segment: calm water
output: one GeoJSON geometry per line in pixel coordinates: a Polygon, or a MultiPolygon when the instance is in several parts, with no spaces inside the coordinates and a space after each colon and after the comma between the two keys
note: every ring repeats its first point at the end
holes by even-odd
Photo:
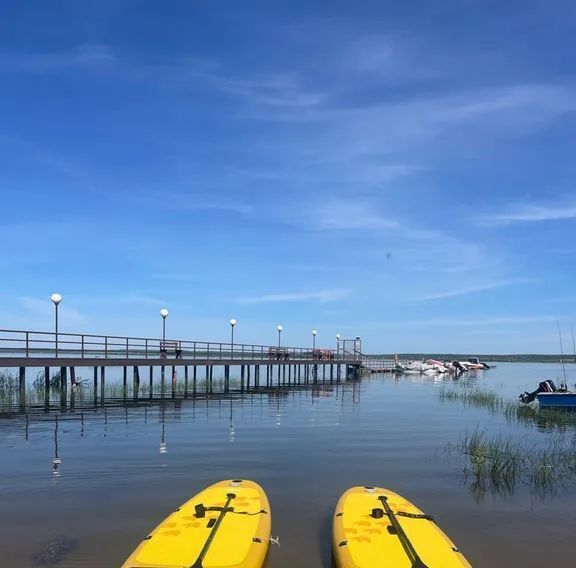
{"type": "MultiPolygon", "coordinates": [[[[280,547],[271,546],[267,567],[330,567],[331,515],[338,497],[347,487],[360,484],[383,485],[408,497],[436,519],[476,567],[513,566],[573,566],[576,513],[576,486],[563,485],[555,495],[539,498],[524,486],[511,495],[486,495],[480,500],[463,474],[464,460],[456,453],[447,453],[446,447],[477,427],[538,439],[552,435],[531,426],[512,424],[484,409],[464,408],[459,402],[440,402],[437,392],[442,388],[465,388],[453,381],[373,375],[357,381],[263,394],[249,394],[229,400],[189,400],[127,409],[117,408],[84,413],[83,424],[77,416],[62,416],[56,427],[53,415],[32,417],[27,426],[24,418],[0,419],[1,565],[19,568],[41,565],[64,567],[119,567],[143,536],[178,505],[210,483],[225,478],[250,478],[265,487],[272,505],[273,536],[280,536],[280,547]],[[53,470],[55,453],[62,462],[53,470]]],[[[502,364],[469,380],[514,400],[522,390],[532,390],[540,379],[559,377],[560,368],[534,364],[502,364]]]]}

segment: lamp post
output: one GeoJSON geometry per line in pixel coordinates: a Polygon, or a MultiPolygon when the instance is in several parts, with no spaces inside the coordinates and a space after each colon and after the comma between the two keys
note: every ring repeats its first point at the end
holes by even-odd
{"type": "Polygon", "coordinates": [[[58,358],[58,306],[62,300],[62,296],[57,293],[51,294],[51,300],[55,307],[55,357],[58,358]]]}
{"type": "Polygon", "coordinates": [[[340,354],[340,334],[336,334],[337,348],[337,356],[341,355],[340,354]]]}
{"type": "Polygon", "coordinates": [[[315,348],[316,334],[317,336],[317,332],[318,333],[316,329],[312,330],[313,342],[313,351],[315,348]]]}
{"type": "Polygon", "coordinates": [[[163,343],[165,343],[166,335],[166,319],[169,313],[167,309],[164,308],[160,310],[160,314],[163,320],[163,332],[162,337],[163,343]]]}
{"type": "Polygon", "coordinates": [[[229,320],[229,323],[231,327],[231,358],[233,358],[234,352],[234,328],[238,322],[237,321],[237,320],[233,318],[229,320]]]}
{"type": "Polygon", "coordinates": [[[280,348],[281,344],[281,334],[283,330],[283,326],[282,325],[278,325],[277,327],[278,335],[278,348],[280,348]]]}

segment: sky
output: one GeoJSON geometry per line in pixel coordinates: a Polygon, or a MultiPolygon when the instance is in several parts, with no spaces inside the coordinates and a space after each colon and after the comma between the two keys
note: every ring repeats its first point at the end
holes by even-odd
{"type": "Polygon", "coordinates": [[[558,353],[558,327],[568,344],[576,310],[576,66],[576,3],[569,0],[474,0],[340,1],[173,0],[169,2],[114,0],[52,2],[4,0],[0,7],[0,285],[0,329],[52,329],[51,293],[62,293],[60,331],[158,337],[161,332],[160,308],[168,308],[167,333],[172,338],[223,341],[229,338],[229,318],[237,318],[236,341],[273,345],[279,323],[285,345],[305,346],[312,342],[311,329],[318,329],[317,344],[334,347],[336,334],[363,337],[363,352],[558,353]]]}

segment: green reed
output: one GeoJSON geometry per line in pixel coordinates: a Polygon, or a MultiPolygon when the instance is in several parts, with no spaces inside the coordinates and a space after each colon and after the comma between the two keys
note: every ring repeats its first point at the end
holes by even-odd
{"type": "Polygon", "coordinates": [[[544,409],[531,405],[526,405],[518,401],[512,401],[505,399],[496,393],[485,389],[476,388],[459,390],[445,389],[439,390],[438,397],[443,402],[461,402],[465,407],[484,408],[495,414],[500,414],[511,422],[529,425],[534,425],[540,428],[549,430],[573,426],[576,427],[576,412],[559,409],[544,409]]]}
{"type": "MultiPolygon", "coordinates": [[[[195,393],[201,396],[207,392],[207,383],[205,377],[197,377],[195,389],[192,377],[187,381],[181,376],[173,384],[171,375],[167,375],[163,381],[155,378],[151,387],[149,380],[141,378],[140,383],[135,385],[131,376],[125,385],[116,379],[105,382],[103,391],[99,380],[96,396],[100,405],[102,393],[106,402],[143,400],[149,398],[170,397],[173,391],[180,398],[186,393],[191,397],[195,393]]],[[[19,379],[17,375],[9,372],[0,372],[0,412],[9,412],[20,404],[19,393],[19,379]]],[[[84,403],[91,403],[94,399],[93,381],[77,375],[75,388],[70,384],[69,377],[66,387],[66,398],[68,402],[80,405],[84,403]]],[[[26,390],[25,407],[42,406],[45,401],[45,377],[43,371],[39,371],[32,383],[32,387],[26,390]]],[[[52,404],[56,404],[62,395],[60,370],[51,375],[49,383],[49,394],[52,404]]],[[[213,378],[212,387],[212,393],[223,393],[225,384],[224,378],[213,378]]],[[[230,383],[231,390],[240,387],[240,378],[231,378],[230,383]]]]}
{"type": "Polygon", "coordinates": [[[576,436],[558,435],[544,438],[542,446],[531,443],[528,438],[518,441],[509,436],[499,435],[491,437],[486,431],[477,429],[471,433],[467,433],[459,444],[448,449],[460,451],[466,458],[464,470],[465,475],[472,478],[471,488],[480,499],[488,490],[494,493],[513,493],[519,485],[527,485],[536,494],[545,495],[551,493],[562,483],[576,481],[576,436]]]}
{"type": "Polygon", "coordinates": [[[504,403],[503,399],[493,392],[481,389],[475,389],[453,390],[443,389],[439,391],[438,396],[441,401],[445,401],[452,402],[456,401],[461,402],[466,406],[477,408],[485,408],[490,410],[495,413],[501,411],[504,403]]]}
{"type": "Polygon", "coordinates": [[[0,407],[4,406],[8,406],[14,403],[18,396],[19,384],[19,379],[17,375],[8,371],[0,371],[0,407]]]}

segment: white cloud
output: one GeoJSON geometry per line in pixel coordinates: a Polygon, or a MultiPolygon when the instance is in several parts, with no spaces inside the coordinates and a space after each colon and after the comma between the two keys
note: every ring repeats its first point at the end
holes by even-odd
{"type": "Polygon", "coordinates": [[[113,200],[123,202],[128,202],[133,206],[142,206],[165,210],[176,211],[220,211],[236,213],[242,215],[250,213],[253,209],[251,204],[228,198],[228,197],[222,194],[220,199],[212,199],[206,196],[206,192],[199,193],[197,189],[188,193],[181,192],[168,191],[157,192],[149,191],[136,194],[127,193],[117,194],[109,194],[113,200]]]}
{"type": "MultiPolygon", "coordinates": [[[[54,311],[54,307],[49,297],[45,299],[32,298],[28,297],[20,297],[19,301],[23,308],[29,312],[32,317],[45,319],[48,324],[53,326],[54,311]]],[[[63,302],[59,306],[59,317],[62,324],[69,327],[74,327],[78,325],[84,324],[89,320],[75,308],[68,306],[63,302]]]]}
{"type": "Polygon", "coordinates": [[[251,104],[273,107],[301,109],[311,107],[315,107],[323,101],[323,95],[317,92],[308,91],[302,85],[295,74],[285,74],[276,74],[260,78],[250,78],[230,77],[204,74],[203,78],[209,82],[216,88],[230,94],[240,96],[251,104]]]}
{"type": "Polygon", "coordinates": [[[524,279],[513,279],[509,280],[505,280],[489,282],[483,284],[466,287],[462,287],[430,294],[423,295],[412,298],[411,301],[418,302],[422,302],[446,299],[466,295],[482,292],[525,283],[528,281],[524,279]]]}
{"type": "Polygon", "coordinates": [[[167,302],[164,300],[157,298],[143,295],[133,294],[127,294],[125,295],[93,296],[89,296],[85,297],[81,296],[75,296],[75,301],[80,302],[84,305],[99,304],[107,305],[112,304],[138,305],[163,307],[167,302]]]}
{"type": "Polygon", "coordinates": [[[358,201],[352,198],[349,200],[338,200],[324,205],[320,205],[318,211],[314,211],[314,216],[310,220],[315,228],[319,230],[380,230],[389,229],[397,227],[397,222],[393,219],[379,212],[373,203],[358,201]]]}
{"type": "Polygon", "coordinates": [[[316,301],[322,303],[332,302],[344,299],[352,293],[351,290],[343,289],[329,289],[325,290],[310,292],[301,292],[283,293],[267,294],[259,296],[239,298],[235,300],[237,303],[244,304],[279,303],[292,302],[316,301]]]}
{"type": "Polygon", "coordinates": [[[465,327],[517,325],[547,323],[555,323],[560,319],[556,316],[542,315],[524,315],[520,316],[512,315],[513,316],[503,315],[504,316],[480,318],[474,316],[457,318],[435,318],[420,320],[401,320],[389,323],[392,326],[402,326],[411,327],[434,326],[465,327]]]}
{"type": "Polygon", "coordinates": [[[0,53],[0,69],[7,71],[42,73],[46,73],[75,68],[90,68],[108,66],[116,64],[118,60],[111,47],[103,44],[82,44],[70,50],[39,53],[40,52],[20,52],[14,53],[6,52],[0,53]]]}
{"type": "Polygon", "coordinates": [[[528,205],[518,205],[504,212],[490,214],[483,216],[478,219],[478,224],[485,226],[490,226],[509,225],[519,223],[544,222],[549,221],[576,219],[576,205],[570,203],[559,206],[528,205]]]}
{"type": "Polygon", "coordinates": [[[550,303],[554,304],[559,303],[572,303],[576,302],[576,296],[560,296],[556,297],[553,297],[542,300],[545,303],[550,303]]]}

